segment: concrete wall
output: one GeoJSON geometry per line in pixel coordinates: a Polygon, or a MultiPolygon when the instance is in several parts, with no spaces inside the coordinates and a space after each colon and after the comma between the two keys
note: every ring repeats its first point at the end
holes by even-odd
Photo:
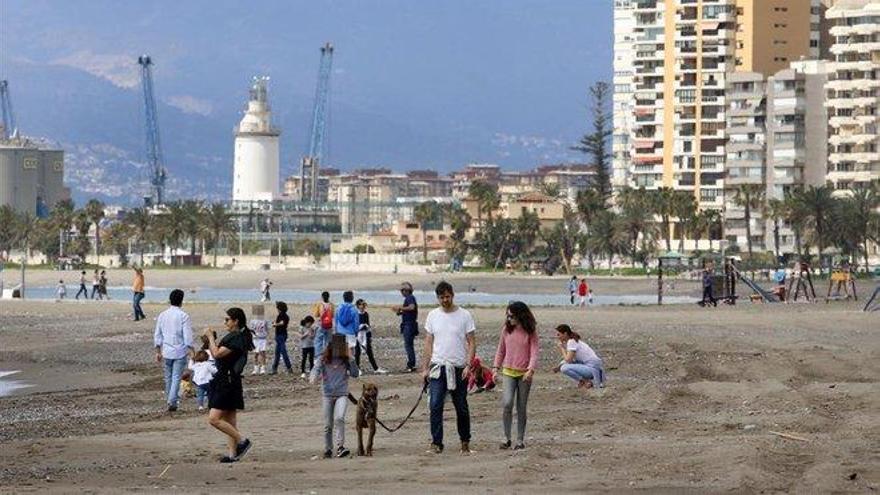
{"type": "Polygon", "coordinates": [[[49,210],[57,202],[68,197],[68,192],[63,183],[63,150],[44,150],[19,146],[1,146],[0,151],[0,205],[8,205],[21,212],[27,212],[36,216],[38,197],[49,210]]]}

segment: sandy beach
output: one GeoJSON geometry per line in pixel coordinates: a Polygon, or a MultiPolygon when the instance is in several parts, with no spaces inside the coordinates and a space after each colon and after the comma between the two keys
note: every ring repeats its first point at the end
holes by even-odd
{"type": "MultiPolygon", "coordinates": [[[[428,414],[424,400],[410,421],[398,433],[377,432],[375,456],[317,461],[323,443],[319,388],[293,375],[245,376],[245,409],[239,420],[242,431],[254,441],[254,449],[241,463],[218,464],[224,440],[189,398],[173,416],[163,411],[161,368],[151,360],[153,319],[166,305],[151,297],[145,322],[131,322],[127,303],[22,301],[0,302],[0,371],[21,370],[8,377],[28,386],[0,399],[0,492],[180,492],[411,493],[417,490],[433,493],[628,492],[867,492],[880,488],[880,322],[877,315],[861,313],[859,303],[744,305],[706,309],[693,305],[573,308],[564,306],[535,308],[542,338],[541,367],[532,389],[525,451],[501,451],[500,392],[470,395],[474,454],[458,455],[453,410],[447,400],[446,443],[450,448],[439,457],[425,453],[429,443],[428,414]],[[585,391],[550,370],[558,359],[553,346],[553,326],[568,322],[600,353],[609,369],[606,389],[585,391]]],[[[386,307],[371,306],[377,360],[395,373],[384,376],[368,374],[350,383],[356,395],[362,381],[380,386],[379,416],[394,424],[413,406],[421,387],[417,376],[401,373],[405,359],[395,317],[386,307]]],[[[437,274],[407,277],[358,273],[272,272],[276,285],[308,289],[393,290],[404,277],[423,291],[445,276],[437,274]]],[[[146,273],[148,287],[255,287],[265,272],[185,271],[157,270],[146,273]]],[[[471,274],[447,277],[457,286],[473,285],[486,292],[508,293],[563,292],[566,278],[471,274]]],[[[494,354],[504,308],[471,307],[477,322],[479,355],[487,360],[494,354]]],[[[596,293],[649,294],[656,290],[656,280],[611,278],[591,280],[596,293]]],[[[220,325],[226,304],[185,304],[196,329],[220,325]]],[[[27,283],[52,286],[59,272],[32,271],[27,283]]],[[[354,408],[348,410],[345,444],[355,447],[354,408]]],[[[111,285],[127,285],[131,273],[112,271],[111,285]]],[[[675,293],[698,296],[696,284],[681,282],[675,293]]],[[[435,302],[421,300],[420,323],[435,302]]],[[[292,319],[298,320],[306,308],[291,307],[292,319]]],[[[300,358],[294,339],[290,346],[292,357],[300,358]]],[[[254,301],[241,301],[247,312],[254,301]]]]}

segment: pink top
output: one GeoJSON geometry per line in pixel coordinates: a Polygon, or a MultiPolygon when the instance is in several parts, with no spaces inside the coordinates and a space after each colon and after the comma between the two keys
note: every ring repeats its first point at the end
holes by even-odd
{"type": "Polygon", "coordinates": [[[518,324],[512,332],[508,332],[502,327],[500,339],[494,361],[494,367],[499,368],[508,368],[518,370],[536,370],[539,351],[539,339],[537,331],[530,335],[518,324]]]}

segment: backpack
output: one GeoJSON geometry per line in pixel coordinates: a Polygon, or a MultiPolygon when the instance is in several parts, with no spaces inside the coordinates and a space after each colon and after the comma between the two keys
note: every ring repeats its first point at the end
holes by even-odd
{"type": "Polygon", "coordinates": [[[333,324],[333,318],[330,304],[325,303],[320,318],[321,327],[326,330],[332,329],[333,324]]]}

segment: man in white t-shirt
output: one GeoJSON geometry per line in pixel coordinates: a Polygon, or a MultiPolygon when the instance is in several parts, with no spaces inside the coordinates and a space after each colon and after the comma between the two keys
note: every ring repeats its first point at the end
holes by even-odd
{"type": "Polygon", "coordinates": [[[432,439],[431,452],[440,454],[443,450],[443,411],[446,394],[450,394],[456,411],[457,427],[461,443],[461,452],[465,454],[469,453],[470,431],[470,420],[467,399],[467,387],[465,378],[470,372],[470,364],[474,358],[476,349],[474,320],[470,312],[454,304],[454,290],[448,282],[443,281],[436,285],[435,291],[440,307],[434,309],[428,314],[425,324],[426,333],[423,379],[429,381],[430,401],[430,427],[432,439]]]}

